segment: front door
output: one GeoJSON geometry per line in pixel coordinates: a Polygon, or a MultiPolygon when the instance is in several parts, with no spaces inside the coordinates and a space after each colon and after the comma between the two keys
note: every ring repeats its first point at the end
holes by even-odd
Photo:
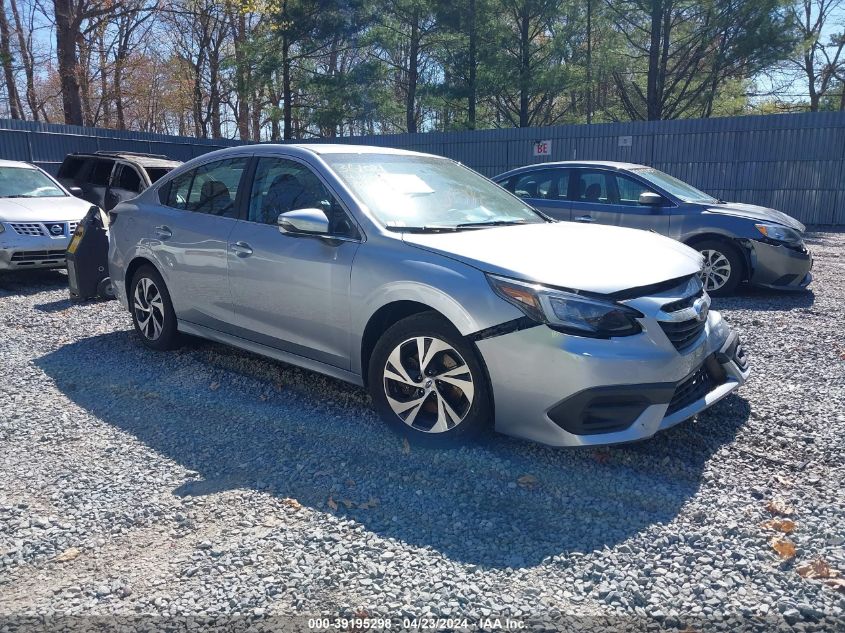
{"type": "Polygon", "coordinates": [[[530,205],[556,220],[567,221],[571,219],[570,204],[568,197],[568,182],[570,170],[565,168],[547,168],[521,173],[513,177],[508,185],[509,189],[517,195],[527,201],[530,205]]]}
{"type": "Polygon", "coordinates": [[[638,202],[640,193],[653,190],[633,178],[615,171],[595,169],[574,169],[570,187],[570,195],[572,199],[572,220],[579,222],[589,222],[655,231],[662,234],[668,233],[670,215],[661,206],[642,205],[638,202]]]}
{"type": "Polygon", "coordinates": [[[105,204],[104,208],[107,212],[112,209],[118,204],[134,198],[143,190],[143,182],[136,168],[131,165],[124,163],[118,163],[112,175],[111,183],[105,196],[105,204]]]}
{"type": "Polygon", "coordinates": [[[308,166],[292,159],[262,158],[257,160],[249,202],[248,218],[238,222],[229,238],[229,283],[235,311],[237,336],[344,369],[350,368],[351,338],[349,331],[350,278],[352,262],[359,245],[357,228],[330,190],[308,166]],[[282,234],[276,223],[280,214],[303,208],[322,209],[330,219],[330,234],[335,238],[282,234]]]}

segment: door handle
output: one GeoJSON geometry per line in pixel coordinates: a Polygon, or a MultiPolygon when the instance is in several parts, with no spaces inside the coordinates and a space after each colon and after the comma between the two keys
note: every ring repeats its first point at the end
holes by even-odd
{"type": "Polygon", "coordinates": [[[172,237],[172,232],[170,228],[164,225],[154,227],[154,230],[157,237],[163,240],[172,237]]]}
{"type": "Polygon", "coordinates": [[[253,250],[247,243],[243,242],[237,242],[229,245],[229,250],[233,253],[240,257],[247,257],[253,254],[253,250]]]}
{"type": "Polygon", "coordinates": [[[595,222],[595,219],[588,215],[583,215],[574,218],[575,221],[580,222],[588,223],[595,222]]]}

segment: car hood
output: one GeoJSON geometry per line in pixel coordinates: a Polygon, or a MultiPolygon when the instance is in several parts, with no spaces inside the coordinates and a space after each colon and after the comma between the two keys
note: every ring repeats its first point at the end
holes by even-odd
{"type": "Polygon", "coordinates": [[[788,215],[779,211],[773,209],[755,205],[729,202],[715,205],[708,205],[707,212],[734,216],[762,222],[772,222],[792,228],[802,233],[805,231],[806,227],[800,222],[788,215]]]}
{"type": "Polygon", "coordinates": [[[406,243],[452,258],[487,272],[553,286],[596,293],[607,294],[653,284],[697,273],[702,266],[702,258],[696,251],[680,243],[652,232],[616,227],[562,222],[499,227],[450,233],[424,234],[406,233],[402,236],[406,243]]]}
{"type": "Polygon", "coordinates": [[[72,196],[65,197],[19,198],[0,198],[0,222],[34,222],[45,221],[52,222],[79,221],[84,217],[92,205],[88,202],[72,196]]]}

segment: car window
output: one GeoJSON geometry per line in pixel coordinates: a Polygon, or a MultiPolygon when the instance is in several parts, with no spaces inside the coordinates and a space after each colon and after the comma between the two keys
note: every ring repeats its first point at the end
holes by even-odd
{"type": "Polygon", "coordinates": [[[112,170],[114,165],[114,161],[108,160],[97,159],[92,170],[88,180],[89,183],[96,186],[108,186],[112,170]]]}
{"type": "Polygon", "coordinates": [[[273,158],[260,158],[257,165],[249,205],[249,221],[276,226],[279,215],[298,209],[314,208],[322,210],[327,216],[330,222],[330,233],[335,235],[352,236],[354,232],[353,224],[335,197],[315,174],[306,166],[292,160],[273,158]]]}
{"type": "Polygon", "coordinates": [[[641,183],[629,177],[617,174],[615,178],[619,197],[618,204],[629,205],[635,206],[639,205],[639,197],[642,192],[652,192],[653,190],[641,183]]]}
{"type": "Polygon", "coordinates": [[[54,197],[66,197],[65,192],[61,189],[46,175],[36,168],[0,167],[0,198],[31,198],[54,197]]]}
{"type": "Polygon", "coordinates": [[[166,193],[166,205],[173,208],[233,218],[237,217],[235,203],[241,178],[247,163],[247,158],[233,158],[207,164],[185,173],[175,178],[162,189],[162,194],[166,193]]]}
{"type": "Polygon", "coordinates": [[[575,193],[575,201],[595,203],[612,203],[611,194],[611,185],[609,181],[612,175],[605,172],[588,170],[578,170],[577,175],[575,193]]]}
{"type": "Polygon", "coordinates": [[[113,186],[133,192],[140,192],[142,189],[142,183],[141,178],[137,171],[132,167],[128,165],[122,165],[116,182],[113,186]]]}
{"type": "Polygon", "coordinates": [[[509,187],[515,194],[523,198],[532,199],[546,199],[563,200],[567,199],[569,173],[569,169],[548,169],[535,171],[517,175],[512,181],[512,187],[509,187]]]}
{"type": "Polygon", "coordinates": [[[173,169],[169,167],[147,167],[146,171],[151,183],[155,183],[173,169]]]}
{"type": "Polygon", "coordinates": [[[86,162],[86,159],[82,157],[66,157],[61,166],[58,175],[61,178],[75,178],[79,177],[86,162]]]}

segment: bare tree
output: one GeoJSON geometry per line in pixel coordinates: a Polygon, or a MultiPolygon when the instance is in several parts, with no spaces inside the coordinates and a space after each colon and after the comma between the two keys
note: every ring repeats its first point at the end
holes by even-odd
{"type": "Polygon", "coordinates": [[[845,0],[798,0],[789,8],[801,41],[795,55],[789,61],[789,65],[807,88],[810,111],[818,111],[821,99],[834,87],[838,73],[845,75],[845,32],[832,35],[825,39],[825,32],[841,12],[845,11],[845,0]]]}

